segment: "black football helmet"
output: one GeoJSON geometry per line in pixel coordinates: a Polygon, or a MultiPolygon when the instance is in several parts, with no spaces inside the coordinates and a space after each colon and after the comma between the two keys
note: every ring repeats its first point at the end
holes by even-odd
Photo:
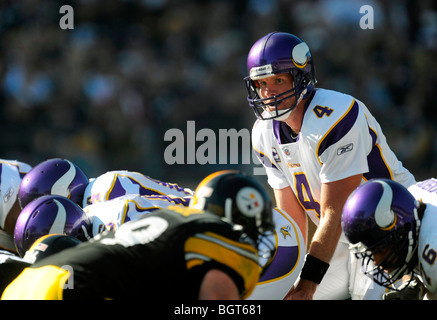
{"type": "Polygon", "coordinates": [[[69,248],[74,247],[78,245],[83,242],[76,238],[68,235],[62,234],[49,234],[38,238],[26,253],[24,256],[24,260],[33,263],[40,261],[44,258],[69,248]]]}
{"type": "Polygon", "coordinates": [[[207,211],[215,214],[219,216],[225,221],[231,223],[235,229],[240,229],[256,243],[260,256],[268,259],[273,256],[275,248],[274,244],[270,245],[265,243],[268,236],[274,233],[274,224],[272,214],[272,203],[270,197],[262,186],[253,178],[239,171],[227,170],[215,172],[203,179],[196,189],[193,197],[190,202],[190,207],[207,211]]]}

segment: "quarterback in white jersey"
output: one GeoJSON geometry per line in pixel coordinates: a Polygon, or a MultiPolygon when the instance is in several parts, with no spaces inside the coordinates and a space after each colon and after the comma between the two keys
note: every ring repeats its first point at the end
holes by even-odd
{"type": "Polygon", "coordinates": [[[128,194],[126,195],[117,197],[111,200],[96,202],[85,207],[84,210],[87,215],[91,220],[92,224],[92,237],[106,230],[116,230],[123,224],[129,221],[137,219],[143,215],[159,209],[171,206],[188,206],[190,197],[183,198],[170,195],[150,195],[128,194]]]}
{"type": "Polygon", "coordinates": [[[32,167],[28,164],[21,161],[0,159],[0,249],[1,249],[16,253],[16,251],[13,239],[13,234],[16,220],[21,209],[17,200],[18,193],[21,181],[23,177],[32,167]]]}
{"type": "Polygon", "coordinates": [[[193,191],[188,188],[181,187],[174,183],[165,182],[158,180],[137,172],[122,170],[115,171],[110,171],[103,174],[94,179],[91,179],[85,190],[83,200],[83,207],[99,202],[113,199],[127,194],[150,195],[156,194],[159,195],[172,195],[178,197],[187,197],[193,195],[193,191]]]}
{"type": "Polygon", "coordinates": [[[363,103],[351,96],[329,90],[313,88],[316,82],[313,60],[307,44],[297,37],[288,33],[274,32],[260,38],[252,47],[246,60],[249,76],[245,78],[249,103],[258,119],[253,127],[252,134],[253,149],[266,170],[268,182],[274,191],[277,206],[285,210],[298,224],[306,240],[307,234],[307,216],[318,226],[311,241],[299,281],[287,295],[285,299],[311,299],[316,297],[315,292],[325,286],[338,299],[350,297],[348,276],[339,274],[349,270],[348,247],[345,240],[341,240],[341,212],[348,195],[363,182],[372,178],[388,178],[409,186],[416,182],[414,177],[401,163],[390,149],[378,123],[363,103]],[[323,279],[329,268],[331,279],[323,279]],[[335,268],[339,277],[332,273],[335,268]]]}
{"type": "Polygon", "coordinates": [[[287,132],[285,123],[280,121],[272,120],[267,121],[257,120],[252,130],[253,147],[259,158],[265,166],[269,183],[272,188],[279,189],[290,186],[296,195],[299,202],[313,222],[318,226],[320,219],[321,184],[339,180],[358,174],[363,174],[363,181],[377,177],[393,179],[404,185],[408,186],[415,182],[414,177],[401,164],[389,147],[379,125],[363,103],[348,95],[324,89],[315,89],[312,99],[308,101],[303,119],[302,128],[298,137],[294,139],[287,132]]]}

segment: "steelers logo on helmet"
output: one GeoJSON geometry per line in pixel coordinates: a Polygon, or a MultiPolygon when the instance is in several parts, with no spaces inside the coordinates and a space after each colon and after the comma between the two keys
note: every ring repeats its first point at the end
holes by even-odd
{"type": "Polygon", "coordinates": [[[249,187],[244,187],[237,192],[236,199],[235,199],[237,207],[242,214],[248,217],[255,217],[260,215],[263,210],[264,206],[264,201],[262,196],[255,188],[249,187]]]}

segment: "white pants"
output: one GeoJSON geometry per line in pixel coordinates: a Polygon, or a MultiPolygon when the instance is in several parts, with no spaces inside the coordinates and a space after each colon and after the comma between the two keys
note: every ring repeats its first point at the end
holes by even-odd
{"type": "Polygon", "coordinates": [[[375,283],[372,279],[363,273],[361,267],[361,263],[349,249],[349,244],[340,240],[337,247],[327,272],[318,287],[313,297],[314,300],[342,300],[346,299],[359,300],[381,300],[383,295],[387,289],[375,283]]]}

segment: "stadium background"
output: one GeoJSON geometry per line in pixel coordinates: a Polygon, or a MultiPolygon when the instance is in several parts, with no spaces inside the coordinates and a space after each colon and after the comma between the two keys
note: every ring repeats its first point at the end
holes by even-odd
{"type": "MultiPolygon", "coordinates": [[[[432,0],[369,1],[352,0],[272,1],[252,0],[245,1],[207,0],[200,1],[160,0],[115,0],[39,1],[2,1],[0,16],[0,158],[21,160],[34,165],[48,158],[64,157],[77,163],[91,178],[110,170],[123,169],[139,171],[155,178],[193,187],[206,175],[218,169],[237,168],[251,172],[253,164],[230,165],[167,165],[163,154],[170,142],[163,141],[165,132],[174,127],[186,132],[187,121],[195,121],[197,130],[208,128],[217,133],[219,129],[250,129],[256,118],[246,102],[246,90],[242,78],[246,75],[245,62],[250,47],[258,38],[274,30],[294,33],[308,43],[316,63],[318,87],[337,90],[350,94],[366,103],[382,126],[390,145],[404,165],[413,172],[418,180],[437,175],[436,105],[437,75],[437,2],[432,0]],[[71,5],[74,10],[74,30],[62,30],[59,25],[61,5],[71,5]],[[359,11],[362,5],[371,5],[374,10],[374,29],[361,30],[359,22],[362,16],[359,11]]],[[[251,152],[247,147],[240,152],[251,152]]],[[[264,176],[257,176],[264,183],[264,176]]]]}

